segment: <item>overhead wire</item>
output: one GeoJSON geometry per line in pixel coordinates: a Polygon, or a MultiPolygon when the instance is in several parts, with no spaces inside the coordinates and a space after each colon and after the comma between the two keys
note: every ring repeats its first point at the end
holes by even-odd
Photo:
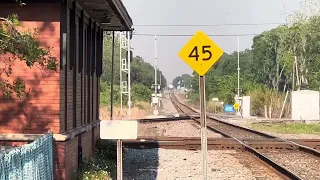
{"type": "MultiPolygon", "coordinates": [[[[245,36],[255,36],[260,34],[256,33],[251,33],[249,34],[207,34],[207,36],[216,37],[228,37],[245,36]]],[[[156,34],[157,36],[164,37],[191,37],[195,35],[193,34],[156,34]]],[[[141,33],[133,33],[133,36],[155,36],[155,34],[141,33]]]]}
{"type": "MultiPolygon", "coordinates": [[[[202,27],[209,27],[228,26],[250,26],[269,25],[282,25],[287,23],[239,23],[237,24],[197,24],[199,25],[193,24],[183,24],[177,25],[179,24],[174,25],[173,23],[172,25],[166,24],[142,24],[134,25],[134,27],[202,27]]],[[[259,33],[248,33],[246,34],[208,34],[208,36],[215,37],[226,37],[245,36],[255,36],[261,34],[259,33]]],[[[192,34],[157,34],[157,36],[168,37],[191,37],[194,35],[192,34]]],[[[133,33],[134,36],[154,36],[154,33],[133,33]]]]}
{"type": "Polygon", "coordinates": [[[228,26],[254,26],[271,25],[276,25],[287,24],[285,23],[235,23],[233,24],[138,24],[133,26],[138,27],[211,27],[228,26]]]}

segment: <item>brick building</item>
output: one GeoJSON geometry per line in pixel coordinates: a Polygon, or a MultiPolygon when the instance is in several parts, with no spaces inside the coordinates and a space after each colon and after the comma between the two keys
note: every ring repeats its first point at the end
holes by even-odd
{"type": "Polygon", "coordinates": [[[0,101],[0,146],[13,146],[27,143],[52,129],[55,135],[55,179],[71,179],[78,166],[80,160],[89,158],[94,150],[96,140],[99,136],[99,114],[100,76],[102,72],[102,45],[104,31],[131,31],[132,21],[121,0],[23,0],[27,5],[21,7],[12,0],[0,0],[0,18],[16,13],[25,28],[38,28],[39,33],[36,37],[44,47],[51,48],[51,53],[59,60],[60,66],[59,72],[43,71],[36,67],[29,69],[23,62],[17,61],[13,65],[14,72],[10,78],[14,79],[20,77],[25,81],[30,92],[30,97],[22,100],[6,100],[2,97],[0,101]]]}

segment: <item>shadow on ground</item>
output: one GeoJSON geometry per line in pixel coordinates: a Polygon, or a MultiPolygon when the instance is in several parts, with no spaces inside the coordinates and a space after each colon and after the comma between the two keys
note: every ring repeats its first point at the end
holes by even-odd
{"type": "Polygon", "coordinates": [[[126,180],[140,179],[147,180],[145,179],[152,180],[156,180],[157,178],[159,166],[159,153],[158,149],[129,149],[125,148],[124,150],[123,167],[123,179],[126,180]]]}

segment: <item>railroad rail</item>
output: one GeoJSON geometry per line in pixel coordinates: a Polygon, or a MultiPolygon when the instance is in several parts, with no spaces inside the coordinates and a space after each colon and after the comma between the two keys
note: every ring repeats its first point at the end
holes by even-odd
{"type": "MultiPolygon", "coordinates": [[[[229,123],[212,116],[207,116],[208,121],[207,124],[207,129],[214,131],[221,134],[225,137],[230,138],[241,145],[242,149],[249,152],[261,160],[265,163],[272,166],[275,169],[287,179],[304,179],[302,178],[309,179],[306,175],[300,171],[296,169],[291,167],[290,170],[282,165],[280,156],[284,155],[284,152],[288,153],[289,151],[290,156],[286,157],[293,161],[295,157],[299,157],[308,162],[312,165],[312,162],[317,163],[319,160],[320,152],[315,149],[300,144],[294,141],[290,140],[283,139],[272,135],[247,128],[229,123]],[[273,143],[275,148],[270,149],[255,147],[255,144],[249,143],[253,140],[257,140],[262,142],[260,145],[273,143]],[[299,173],[295,172],[299,171],[299,173]]],[[[180,102],[175,95],[171,92],[170,98],[177,111],[183,113],[187,115],[197,113],[195,110],[180,102]]],[[[190,117],[193,119],[200,124],[199,118],[190,117]]]]}
{"type": "MultiPolygon", "coordinates": [[[[200,150],[201,146],[201,141],[200,137],[155,137],[145,136],[147,137],[140,136],[138,140],[123,140],[124,146],[128,148],[145,149],[161,148],[168,149],[174,149],[195,150],[200,150]]],[[[208,138],[208,150],[240,150],[244,147],[237,141],[231,138],[208,138]]],[[[269,150],[276,149],[289,149],[292,147],[288,143],[265,139],[266,140],[254,139],[249,139],[245,142],[253,148],[262,150],[263,149],[269,150]]],[[[290,141],[292,141],[299,144],[303,144],[309,147],[316,149],[320,149],[320,140],[308,139],[294,139],[290,141]]]]}

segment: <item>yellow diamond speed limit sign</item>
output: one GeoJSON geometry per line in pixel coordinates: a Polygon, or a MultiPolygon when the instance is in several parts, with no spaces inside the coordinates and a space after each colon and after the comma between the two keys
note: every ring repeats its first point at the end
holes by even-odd
{"type": "Polygon", "coordinates": [[[201,127],[201,144],[202,158],[203,178],[207,180],[207,169],[208,165],[207,158],[207,133],[206,126],[205,95],[205,78],[204,76],[209,70],[219,59],[224,53],[222,49],[216,44],[202,31],[198,31],[185,45],[179,52],[179,57],[189,65],[199,76],[200,98],[200,107],[201,111],[200,113],[201,117],[200,121],[201,127]]]}
{"type": "Polygon", "coordinates": [[[180,51],[179,53],[179,57],[183,60],[195,71],[200,75],[198,76],[204,76],[208,71],[219,59],[223,54],[224,53],[222,49],[209,38],[204,32],[200,31],[199,31],[195,33],[195,34],[186,44],[180,51]]]}

